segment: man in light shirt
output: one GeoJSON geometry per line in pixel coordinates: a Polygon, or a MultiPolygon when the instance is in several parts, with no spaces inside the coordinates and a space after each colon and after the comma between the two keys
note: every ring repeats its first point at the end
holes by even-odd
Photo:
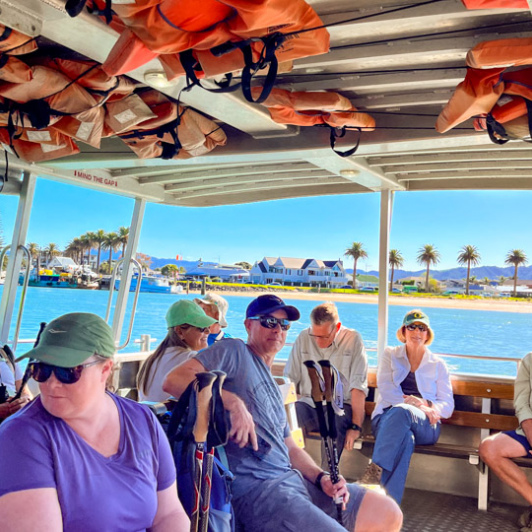
{"type": "MultiPolygon", "coordinates": [[[[296,409],[299,422],[306,432],[319,431],[317,416],[311,394],[311,384],[307,369],[302,362],[309,360],[329,360],[340,372],[344,390],[344,402],[345,416],[336,416],[338,436],[337,443],[340,455],[343,449],[352,450],[355,440],[361,436],[361,428],[365,415],[365,399],[368,391],[367,382],[367,357],[361,336],[357,331],[342,326],[335,303],[328,302],[319,305],[313,309],[310,316],[311,326],[300,333],[293,347],[285,369],[285,376],[290,378],[295,384],[300,397],[296,404],[296,409]]],[[[324,450],[322,447],[322,467],[326,468],[327,462],[324,450]]]]}

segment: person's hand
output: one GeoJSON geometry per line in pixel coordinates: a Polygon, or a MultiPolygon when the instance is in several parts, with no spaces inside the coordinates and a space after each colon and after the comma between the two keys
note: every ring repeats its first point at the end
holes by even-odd
{"type": "Polygon", "coordinates": [[[343,510],[345,510],[350,496],[347,486],[346,480],[341,475],[339,478],[339,482],[333,485],[330,475],[324,475],[320,482],[323,492],[335,500],[341,498],[343,499],[342,506],[343,510]]]}
{"type": "Polygon", "coordinates": [[[430,407],[423,405],[420,408],[427,416],[431,424],[436,424],[441,418],[441,417],[438,412],[434,409],[430,407]]]}
{"type": "Polygon", "coordinates": [[[410,405],[414,406],[418,408],[421,408],[421,406],[427,406],[424,400],[420,398],[416,397],[412,395],[403,395],[404,403],[410,405]]]}
{"type": "Polygon", "coordinates": [[[231,429],[229,433],[229,438],[233,440],[240,447],[245,447],[249,442],[256,452],[258,449],[258,444],[255,429],[255,424],[251,414],[242,400],[233,394],[230,402],[224,401],[227,409],[230,413],[231,425],[231,429]]]}
{"type": "Polygon", "coordinates": [[[354,446],[354,443],[361,435],[360,431],[351,429],[347,429],[346,436],[344,445],[344,449],[349,451],[353,450],[354,446]]]}
{"type": "Polygon", "coordinates": [[[10,400],[6,403],[9,405],[10,414],[8,415],[11,415],[15,413],[24,407],[30,400],[31,399],[27,396],[23,395],[18,399],[14,400],[10,400]]]}

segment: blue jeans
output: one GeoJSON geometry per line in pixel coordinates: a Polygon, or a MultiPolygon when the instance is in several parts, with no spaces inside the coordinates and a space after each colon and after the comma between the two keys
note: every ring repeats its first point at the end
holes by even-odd
{"type": "Polygon", "coordinates": [[[440,423],[431,425],[425,413],[417,407],[405,404],[402,404],[389,408],[372,420],[372,430],[376,439],[372,461],[383,469],[381,484],[385,487],[388,494],[399,504],[401,503],[412,453],[416,444],[423,445],[431,445],[437,442],[440,432],[440,423]]]}

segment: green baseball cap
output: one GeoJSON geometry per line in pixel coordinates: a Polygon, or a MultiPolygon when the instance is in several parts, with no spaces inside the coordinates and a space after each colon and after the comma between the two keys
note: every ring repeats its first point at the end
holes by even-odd
{"type": "Polygon", "coordinates": [[[407,326],[413,323],[420,323],[425,325],[430,328],[430,321],[427,315],[423,311],[416,309],[417,310],[412,310],[407,313],[404,318],[403,322],[403,326],[407,326]]]}
{"type": "Polygon", "coordinates": [[[166,317],[167,327],[170,328],[186,324],[202,328],[208,327],[218,321],[206,315],[203,309],[198,305],[192,301],[183,299],[178,301],[171,306],[167,312],[166,317]]]}
{"type": "Polygon", "coordinates": [[[109,358],[113,356],[116,350],[111,328],[101,317],[91,313],[68,313],[53,320],[46,325],[40,337],[38,345],[17,359],[17,361],[27,358],[34,359],[49,364],[61,367],[76,367],[95,354],[109,358]]]}

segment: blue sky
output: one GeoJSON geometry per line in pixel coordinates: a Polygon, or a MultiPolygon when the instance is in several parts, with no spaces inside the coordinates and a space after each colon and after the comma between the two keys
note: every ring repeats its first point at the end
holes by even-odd
{"type": "MultiPolygon", "coordinates": [[[[244,260],[252,263],[266,256],[313,257],[323,259],[343,258],[343,253],[353,240],[362,242],[369,255],[367,260],[358,261],[360,269],[378,269],[379,207],[380,195],[376,193],[287,200],[223,207],[197,208],[163,206],[150,203],[147,207],[138,251],[157,257],[172,258],[179,254],[189,260],[201,259],[229,263],[244,260]]],[[[436,269],[457,267],[456,258],[461,247],[468,244],[477,246],[485,266],[503,266],[507,251],[516,248],[522,249],[532,260],[532,243],[529,218],[532,202],[532,191],[455,191],[451,192],[404,192],[395,194],[391,239],[391,247],[399,249],[405,259],[405,269],[423,269],[416,261],[417,251],[425,244],[433,244],[441,252],[441,260],[436,269]]],[[[122,225],[129,226],[133,209],[134,200],[38,178],[28,239],[44,247],[52,241],[62,248],[73,238],[86,232],[98,230],[113,231],[122,225]]],[[[10,242],[18,203],[17,197],[0,195],[0,213],[4,240],[10,242]]],[[[352,259],[346,259],[346,266],[352,268],[352,259]]]]}

